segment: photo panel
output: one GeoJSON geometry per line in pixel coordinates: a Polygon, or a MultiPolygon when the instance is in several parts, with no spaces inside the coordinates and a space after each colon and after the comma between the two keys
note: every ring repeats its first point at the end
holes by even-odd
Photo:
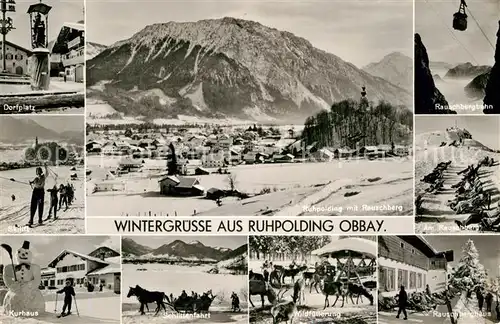
{"type": "Polygon", "coordinates": [[[416,143],[415,160],[415,181],[416,233],[445,233],[498,232],[500,221],[500,209],[499,205],[500,195],[500,116],[417,116],[415,120],[416,143]]]}
{"type": "Polygon", "coordinates": [[[451,1],[429,0],[415,1],[415,114],[500,114],[500,95],[498,91],[500,87],[500,1],[470,0],[451,1]]]}
{"type": "Polygon", "coordinates": [[[0,41],[0,114],[28,114],[33,113],[56,114],[84,114],[85,92],[84,93],[85,47],[84,0],[68,1],[58,0],[26,1],[0,0],[0,10],[3,15],[2,39],[0,41]]]}
{"type": "Polygon", "coordinates": [[[249,236],[249,283],[250,323],[275,323],[289,321],[300,323],[376,323],[376,298],[377,280],[376,276],[377,266],[377,236],[249,236]]]}
{"type": "Polygon", "coordinates": [[[120,236],[42,236],[16,235],[16,236],[1,236],[0,263],[0,298],[1,302],[0,321],[4,323],[82,323],[96,324],[103,323],[120,323],[121,263],[120,236]]]}
{"type": "Polygon", "coordinates": [[[293,216],[413,216],[413,172],[412,43],[413,1],[383,2],[273,2],[261,1],[140,2],[91,1],[87,3],[87,144],[87,164],[89,175],[87,202],[88,216],[255,216],[270,215],[293,216]],[[116,19],[107,19],[119,10],[127,25],[116,19]]]}
{"type": "Polygon", "coordinates": [[[124,280],[123,287],[128,293],[122,295],[122,324],[137,323],[248,323],[248,286],[247,282],[248,266],[248,236],[221,236],[136,236],[122,237],[122,256],[124,280]]]}
{"type": "Polygon", "coordinates": [[[499,291],[500,265],[499,236],[491,235],[453,235],[448,236],[436,235],[427,235],[423,236],[378,236],[379,287],[378,308],[378,324],[398,323],[405,318],[409,322],[432,323],[497,323],[500,318],[500,308],[498,299],[499,291]]]}
{"type": "Polygon", "coordinates": [[[5,116],[0,117],[0,234],[68,234],[85,233],[85,206],[84,136],[84,116],[27,115],[5,116]]]}

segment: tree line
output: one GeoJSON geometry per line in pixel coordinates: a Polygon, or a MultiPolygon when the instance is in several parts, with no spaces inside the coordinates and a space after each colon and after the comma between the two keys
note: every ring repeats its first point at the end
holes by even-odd
{"type": "Polygon", "coordinates": [[[329,110],[322,111],[317,114],[306,119],[302,136],[307,145],[316,142],[318,147],[346,147],[355,148],[356,145],[375,145],[397,143],[402,143],[410,140],[413,127],[413,113],[404,107],[394,106],[384,101],[375,104],[362,99],[360,102],[353,100],[345,100],[333,104],[329,110]]]}
{"type": "Polygon", "coordinates": [[[249,249],[259,255],[265,255],[273,253],[282,253],[292,255],[300,255],[304,257],[311,253],[313,251],[322,247],[331,242],[331,236],[251,236],[249,239],[249,249]]]}

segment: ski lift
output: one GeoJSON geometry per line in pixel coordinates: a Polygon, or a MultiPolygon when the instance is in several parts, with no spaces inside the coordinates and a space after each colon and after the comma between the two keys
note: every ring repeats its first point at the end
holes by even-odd
{"type": "Polygon", "coordinates": [[[453,17],[453,27],[455,30],[464,31],[467,29],[467,18],[466,9],[467,5],[465,2],[465,0],[461,0],[459,11],[454,14],[453,17]]]}

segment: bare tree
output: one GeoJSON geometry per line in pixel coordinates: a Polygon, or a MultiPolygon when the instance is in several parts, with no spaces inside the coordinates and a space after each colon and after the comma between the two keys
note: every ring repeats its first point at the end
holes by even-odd
{"type": "Polygon", "coordinates": [[[236,189],[236,187],[237,179],[235,174],[229,173],[227,176],[227,181],[230,189],[233,193],[236,189]]]}

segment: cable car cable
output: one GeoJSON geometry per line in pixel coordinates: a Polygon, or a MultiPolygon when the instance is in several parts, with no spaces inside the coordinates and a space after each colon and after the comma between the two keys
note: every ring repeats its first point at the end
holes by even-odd
{"type": "Polygon", "coordinates": [[[495,47],[488,37],[487,35],[482,28],[479,23],[474,16],[469,8],[467,7],[468,12],[471,17],[476,23],[479,29],[487,41],[493,49],[494,51],[495,49],[495,47]]]}
{"type": "Polygon", "coordinates": [[[426,3],[429,4],[432,9],[438,17],[448,30],[457,43],[467,52],[472,59],[476,65],[479,65],[478,61],[476,60],[474,56],[465,46],[456,36],[448,25],[445,21],[441,14],[440,14],[428,0],[425,0],[426,3]]]}

